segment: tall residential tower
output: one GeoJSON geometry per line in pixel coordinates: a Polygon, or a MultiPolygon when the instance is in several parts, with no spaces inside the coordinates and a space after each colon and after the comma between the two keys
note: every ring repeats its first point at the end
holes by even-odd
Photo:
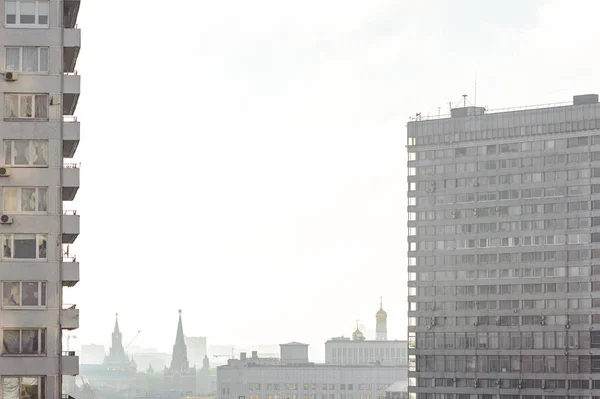
{"type": "Polygon", "coordinates": [[[600,106],[597,95],[574,96],[574,103],[490,112],[480,107],[452,108],[450,116],[426,120],[418,117],[408,124],[408,189],[409,390],[411,399],[527,399],[592,398],[600,395],[600,106]]]}
{"type": "Polygon", "coordinates": [[[60,399],[62,395],[62,376],[78,374],[78,359],[73,352],[63,352],[62,341],[63,331],[78,328],[79,311],[76,306],[63,304],[63,289],[76,284],[79,279],[79,264],[68,255],[67,246],[75,241],[79,233],[79,217],[75,211],[65,210],[62,202],[74,200],[79,184],[79,168],[75,165],[65,163],[65,158],[73,158],[79,142],[80,128],[74,115],[80,92],[80,78],[74,70],[80,46],[80,32],[76,25],[80,0],[1,0],[0,5],[4,16],[0,31],[0,99],[4,113],[0,123],[1,157],[0,164],[0,239],[2,247],[0,254],[0,284],[2,291],[2,305],[0,309],[0,325],[3,342],[0,359],[1,398],[16,398],[60,399]]]}

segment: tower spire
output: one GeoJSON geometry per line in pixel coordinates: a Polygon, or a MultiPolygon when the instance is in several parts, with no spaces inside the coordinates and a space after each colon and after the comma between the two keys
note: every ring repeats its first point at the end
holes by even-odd
{"type": "Polygon", "coordinates": [[[176,373],[185,373],[189,370],[189,365],[187,355],[187,348],[185,342],[185,338],[183,330],[182,321],[182,310],[180,309],[178,310],[179,316],[177,329],[175,343],[173,347],[173,351],[171,364],[170,371],[176,373]]]}
{"type": "Polygon", "coordinates": [[[387,340],[387,313],[383,310],[382,301],[382,297],[380,297],[380,308],[376,314],[376,340],[387,340]]]}
{"type": "Polygon", "coordinates": [[[115,323],[114,327],[113,334],[120,334],[119,326],[118,321],[118,313],[115,313],[115,323]]]}

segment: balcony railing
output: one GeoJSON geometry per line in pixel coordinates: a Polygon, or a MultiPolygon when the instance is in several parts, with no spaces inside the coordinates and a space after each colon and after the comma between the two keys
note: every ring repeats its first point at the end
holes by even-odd
{"type": "Polygon", "coordinates": [[[72,310],[76,309],[76,304],[63,304],[63,310],[72,310]]]}
{"type": "Polygon", "coordinates": [[[64,210],[63,213],[63,215],[77,215],[77,211],[75,210],[64,210]]]}
{"type": "Polygon", "coordinates": [[[77,116],[67,115],[63,115],[63,122],[67,123],[71,123],[78,122],[78,120],[77,116]]]}
{"type": "Polygon", "coordinates": [[[77,262],[76,255],[72,256],[67,256],[63,255],[62,259],[63,263],[68,262],[77,262]]]}
{"type": "Polygon", "coordinates": [[[75,351],[63,351],[62,354],[62,356],[75,356],[75,351]]]}
{"type": "Polygon", "coordinates": [[[62,399],[76,399],[73,396],[66,394],[62,394],[62,399]]]}
{"type": "Polygon", "coordinates": [[[80,169],[81,163],[64,163],[63,166],[63,168],[68,169],[80,169]]]}

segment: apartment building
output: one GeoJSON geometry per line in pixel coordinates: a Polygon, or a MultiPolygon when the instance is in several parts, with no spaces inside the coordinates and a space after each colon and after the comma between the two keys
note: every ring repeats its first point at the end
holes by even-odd
{"type": "Polygon", "coordinates": [[[571,103],[491,112],[479,107],[452,108],[450,116],[425,120],[418,115],[407,126],[408,184],[409,397],[415,399],[541,399],[592,398],[600,395],[600,106],[597,95],[574,96],[571,103]]]}
{"type": "Polygon", "coordinates": [[[0,157],[0,285],[2,292],[2,305],[0,309],[0,325],[3,342],[0,359],[1,398],[16,398],[53,399],[62,397],[62,376],[78,374],[78,359],[73,352],[62,352],[62,331],[78,328],[79,311],[76,306],[63,304],[63,289],[75,285],[79,279],[79,265],[66,248],[75,241],[79,233],[79,215],[67,205],[74,199],[79,186],[79,167],[65,159],[73,158],[79,142],[80,126],[74,115],[80,92],[80,78],[75,69],[81,38],[76,22],[81,0],[0,0],[3,17],[0,29],[0,99],[4,115],[0,122],[0,136],[2,151],[0,157]]]}

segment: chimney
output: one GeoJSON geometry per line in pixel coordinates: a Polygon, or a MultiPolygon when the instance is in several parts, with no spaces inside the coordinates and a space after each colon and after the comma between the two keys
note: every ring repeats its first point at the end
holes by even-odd
{"type": "Polygon", "coordinates": [[[246,360],[246,352],[241,352],[240,355],[240,360],[246,360]]]}

